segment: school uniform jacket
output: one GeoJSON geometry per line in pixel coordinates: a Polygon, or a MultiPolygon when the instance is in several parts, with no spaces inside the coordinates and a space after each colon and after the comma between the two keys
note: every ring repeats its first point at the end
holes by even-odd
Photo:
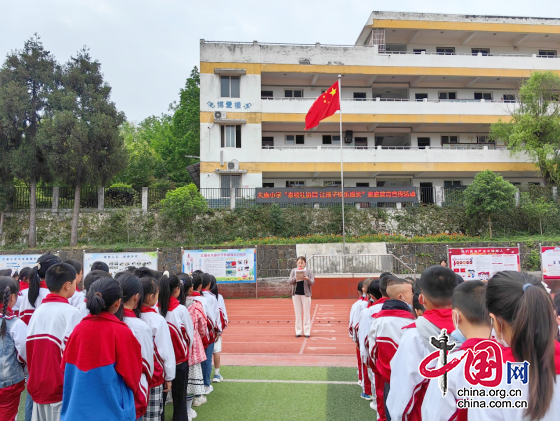
{"type": "Polygon", "coordinates": [[[134,397],[139,399],[135,400],[136,412],[136,417],[139,418],[145,414],[147,408],[149,391],[149,382],[153,374],[154,364],[154,345],[150,329],[147,324],[140,319],[136,315],[133,310],[124,309],[123,320],[131,330],[141,346],[142,360],[142,373],[140,383],[140,393],[134,397]]]}
{"type": "Polygon", "coordinates": [[[220,319],[221,323],[222,331],[226,328],[229,322],[226,308],[224,299],[222,295],[218,293],[218,305],[220,313],[220,319]]]}
{"type": "Polygon", "coordinates": [[[185,362],[188,360],[194,332],[193,324],[189,313],[185,306],[181,305],[175,297],[170,298],[169,308],[165,318],[168,324],[172,340],[176,363],[177,365],[185,362]]]}
{"type": "Polygon", "coordinates": [[[454,330],[451,313],[452,309],[436,309],[426,311],[422,317],[415,323],[405,326],[400,344],[390,364],[391,372],[390,383],[398,386],[398,393],[389,393],[386,405],[392,420],[399,421],[421,421],[421,408],[428,384],[428,380],[419,373],[419,366],[423,359],[437,349],[433,347],[428,348],[429,337],[423,337],[416,326],[419,322],[429,324],[434,332],[445,328],[449,334],[454,330]]]}
{"type": "Polygon", "coordinates": [[[383,378],[386,383],[390,383],[391,371],[390,364],[400,344],[403,331],[403,327],[409,325],[414,319],[407,304],[399,300],[391,300],[385,302],[381,310],[372,316],[372,321],[369,335],[369,342],[374,344],[371,351],[370,356],[377,372],[383,378]]]}
{"type": "Polygon", "coordinates": [[[87,307],[87,301],[84,295],[84,298],[76,307],[80,313],[81,317],[84,318],[90,314],[90,312],[88,308],[87,307]]]}
{"type": "Polygon", "coordinates": [[[358,339],[362,361],[369,366],[373,370],[373,366],[370,355],[370,349],[374,343],[371,343],[369,334],[374,315],[380,312],[384,304],[389,298],[384,297],[372,303],[369,303],[367,308],[362,311],[358,329],[358,339]]]}
{"type": "Polygon", "coordinates": [[[60,366],[63,354],[69,337],[77,325],[81,321],[81,317],[77,309],[69,304],[67,299],[56,294],[49,294],[42,302],[41,306],[34,312],[29,323],[27,340],[26,344],[27,362],[29,374],[27,388],[34,402],[41,404],[56,403],[62,401],[64,376],[60,366]]]}
{"type": "Polygon", "coordinates": [[[85,292],[80,291],[76,290],[72,297],[69,298],[69,303],[73,306],[77,308],[79,307],[80,303],[84,302],[86,298],[85,292]]]}
{"type": "Polygon", "coordinates": [[[171,381],[175,378],[176,368],[176,363],[174,350],[169,327],[166,320],[154,309],[143,305],[140,310],[141,312],[141,320],[145,322],[148,326],[152,337],[154,353],[154,365],[153,374],[149,382],[149,388],[153,388],[161,385],[166,381],[171,381]]]}
{"type": "Polygon", "coordinates": [[[207,324],[207,329],[208,333],[206,338],[202,338],[206,348],[209,344],[214,343],[217,339],[217,335],[216,314],[215,309],[211,301],[212,297],[210,298],[204,295],[197,291],[195,291],[191,294],[190,298],[201,303],[203,307],[206,316],[207,324]]]}
{"type": "Polygon", "coordinates": [[[41,281],[39,293],[34,306],[30,303],[28,297],[29,293],[29,289],[20,292],[21,300],[18,295],[18,301],[14,307],[14,311],[16,309],[18,310],[20,319],[25,323],[28,324],[33,314],[50,292],[47,287],[45,281],[41,281]]]}
{"type": "MultiPolygon", "coordinates": [[[[28,326],[16,317],[13,310],[8,312],[5,317],[6,321],[12,320],[14,321],[9,329],[7,333],[11,336],[14,342],[15,349],[17,356],[17,361],[22,365],[26,364],[26,343],[28,326]]],[[[0,305],[0,325],[3,318],[1,313],[2,309],[2,305],[0,305]]],[[[4,356],[0,356],[0,360],[4,357],[7,355],[2,355],[4,356]]],[[[0,383],[3,381],[0,379],[0,383]]]]}
{"type": "Polygon", "coordinates": [[[349,332],[350,336],[354,342],[358,342],[358,332],[360,319],[362,310],[368,307],[368,301],[363,297],[353,304],[350,314],[349,327],[349,332]]]}
{"type": "Polygon", "coordinates": [[[76,328],[69,339],[62,363],[65,385],[61,413],[61,421],[136,420],[135,397],[140,394],[140,382],[142,371],[142,355],[141,346],[127,325],[108,312],[103,312],[98,315],[88,315],[76,328]]]}
{"type": "MultiPolygon", "coordinates": [[[[203,290],[202,295],[207,299],[211,313],[210,317],[214,325],[215,335],[216,333],[216,338],[222,334],[223,329],[221,320],[220,315],[220,311],[217,298],[214,294],[207,290],[203,290]]],[[[208,318],[208,311],[207,316],[208,318]]]]}

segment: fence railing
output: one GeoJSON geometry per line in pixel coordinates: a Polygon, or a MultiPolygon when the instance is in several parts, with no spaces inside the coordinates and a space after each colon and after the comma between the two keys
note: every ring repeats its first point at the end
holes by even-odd
{"type": "Polygon", "coordinates": [[[364,254],[341,254],[339,255],[314,255],[308,260],[307,265],[315,274],[367,274],[388,272],[402,274],[416,274],[416,268],[405,263],[392,254],[380,254],[376,255],[364,254]]]}

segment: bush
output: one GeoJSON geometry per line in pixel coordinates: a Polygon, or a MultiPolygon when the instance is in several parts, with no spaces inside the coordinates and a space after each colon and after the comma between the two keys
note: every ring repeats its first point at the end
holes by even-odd
{"type": "Polygon", "coordinates": [[[110,208],[132,207],[138,205],[140,201],[138,192],[133,189],[131,185],[120,183],[115,183],[105,190],[105,207],[110,208]]]}
{"type": "Polygon", "coordinates": [[[167,226],[168,231],[177,233],[184,232],[187,236],[192,238],[195,221],[197,217],[202,215],[209,209],[205,199],[194,184],[189,185],[172,190],[167,192],[165,198],[161,202],[161,212],[163,221],[167,226]]]}

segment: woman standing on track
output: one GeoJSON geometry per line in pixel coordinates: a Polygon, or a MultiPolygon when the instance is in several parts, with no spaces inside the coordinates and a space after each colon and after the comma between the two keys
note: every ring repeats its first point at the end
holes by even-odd
{"type": "Polygon", "coordinates": [[[311,287],[314,283],[314,275],[312,270],[306,268],[306,257],[300,256],[297,260],[297,268],[292,269],[290,274],[289,281],[292,286],[292,297],[295,311],[296,321],[295,325],[296,337],[300,337],[302,333],[302,308],[303,310],[303,331],[306,338],[310,337],[311,324],[310,319],[311,296],[312,291],[311,287]]]}

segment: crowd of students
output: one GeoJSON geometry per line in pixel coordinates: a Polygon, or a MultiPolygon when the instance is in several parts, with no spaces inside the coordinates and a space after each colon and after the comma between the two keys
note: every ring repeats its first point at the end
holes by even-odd
{"type": "Polygon", "coordinates": [[[25,404],[25,421],[124,420],[164,421],[166,402],[173,401],[173,421],[187,421],[198,417],[194,408],[207,403],[207,397],[213,390],[212,383],[219,383],[223,378],[220,373],[221,334],[229,322],[223,297],[219,294],[215,276],[197,271],[191,275],[163,273],[144,268],[130,268],[111,277],[106,263],[96,261],[82,283],[83,268],[80,262],[73,260],[61,261],[56,255],[46,254],[39,258],[34,268],[24,268],[18,273],[0,272],[0,420],[16,420],[22,392],[27,387],[27,400],[25,404]],[[215,370],[211,378],[213,359],[215,370]]]}
{"type": "Polygon", "coordinates": [[[543,282],[525,273],[506,271],[497,273],[488,281],[463,281],[461,277],[442,264],[425,269],[418,282],[411,278],[402,279],[385,272],[378,279],[367,279],[358,284],[359,300],[351,307],[349,333],[356,345],[359,383],[362,387],[361,397],[371,401],[370,406],[376,411],[378,420],[419,421],[478,420],[482,421],[539,420],[554,420],[560,412],[560,385],[556,381],[560,373],[560,295],[554,296],[543,282]],[[435,341],[444,340],[443,329],[449,334],[448,370],[444,384],[440,349],[434,346],[435,341]],[[427,371],[438,371],[438,376],[427,375],[427,371]]]}

